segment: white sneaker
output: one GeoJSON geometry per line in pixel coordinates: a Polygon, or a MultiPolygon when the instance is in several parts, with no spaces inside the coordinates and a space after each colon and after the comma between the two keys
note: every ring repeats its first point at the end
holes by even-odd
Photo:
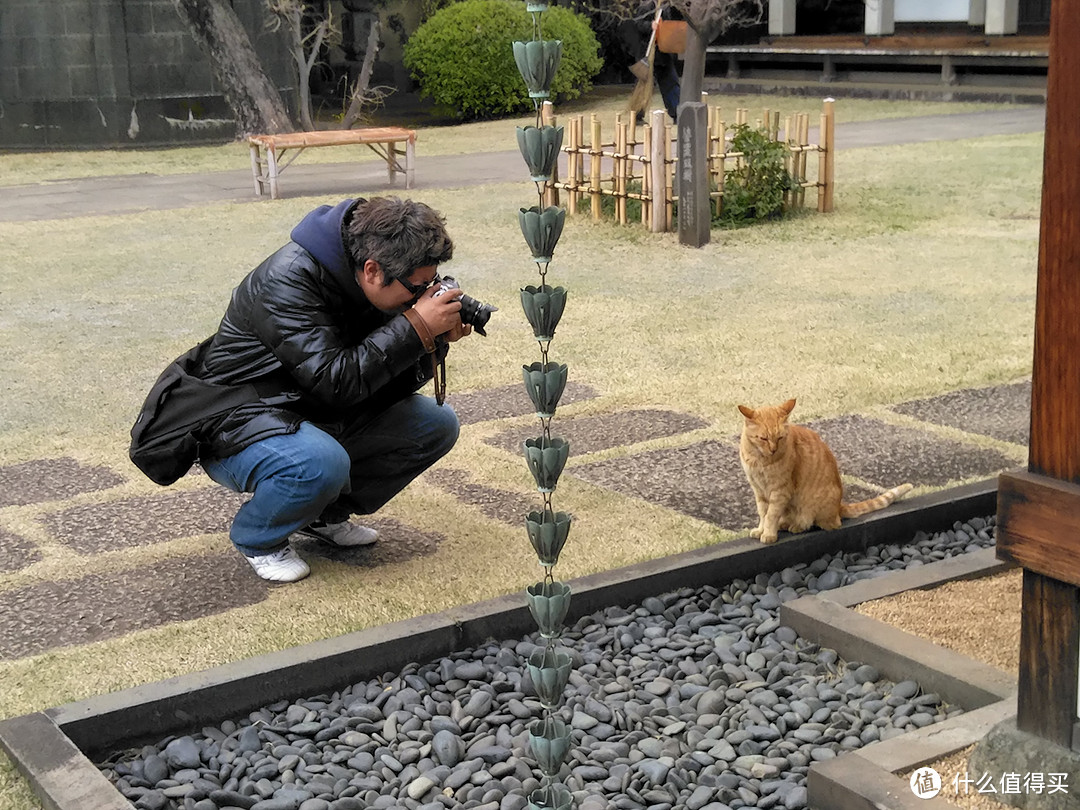
{"type": "Polygon", "coordinates": [[[287,546],[277,551],[263,555],[245,557],[258,576],[266,580],[277,582],[294,582],[307,577],[310,573],[310,569],[306,562],[298,556],[291,546],[287,546]]]}
{"type": "Polygon", "coordinates": [[[325,523],[321,521],[317,521],[297,531],[298,535],[323,541],[339,547],[355,547],[371,545],[377,541],[379,536],[377,530],[364,526],[352,523],[347,520],[337,523],[325,523]]]}

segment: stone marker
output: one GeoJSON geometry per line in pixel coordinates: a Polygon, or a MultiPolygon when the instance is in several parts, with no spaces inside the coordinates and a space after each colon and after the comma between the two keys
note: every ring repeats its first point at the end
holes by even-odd
{"type": "Polygon", "coordinates": [[[709,207],[707,106],[701,102],[687,102],[679,106],[677,126],[678,231],[680,244],[701,247],[709,242],[711,217],[709,207]]]}

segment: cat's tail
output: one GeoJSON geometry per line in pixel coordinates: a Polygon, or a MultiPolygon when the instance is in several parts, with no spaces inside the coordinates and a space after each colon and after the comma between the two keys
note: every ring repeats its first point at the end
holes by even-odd
{"type": "Polygon", "coordinates": [[[913,487],[909,482],[888,490],[873,498],[853,503],[842,503],[840,509],[840,518],[852,518],[885,508],[911,491],[913,487]]]}

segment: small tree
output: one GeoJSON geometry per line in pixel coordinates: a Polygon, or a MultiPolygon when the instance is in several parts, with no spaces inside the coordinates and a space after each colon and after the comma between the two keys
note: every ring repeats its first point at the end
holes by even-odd
{"type": "Polygon", "coordinates": [[[372,107],[380,105],[387,95],[393,92],[393,88],[381,87],[371,87],[370,83],[376,57],[379,50],[379,41],[380,27],[377,19],[372,19],[360,72],[348,95],[348,104],[343,116],[341,124],[341,129],[349,129],[363,117],[365,107],[372,107]]]}
{"type": "Polygon", "coordinates": [[[682,76],[680,102],[700,102],[705,71],[706,47],[719,37],[736,28],[752,26],[761,22],[765,15],[767,0],[665,0],[669,5],[680,13],[687,22],[689,29],[682,76]]]}
{"type": "MultiPolygon", "coordinates": [[[[310,131],[315,129],[310,88],[311,72],[320,58],[323,47],[340,43],[341,32],[334,22],[330,0],[321,0],[321,9],[301,0],[264,0],[271,17],[269,23],[271,30],[285,30],[289,39],[291,54],[297,70],[299,93],[299,111],[303,129],[310,131]]],[[[370,80],[375,58],[379,48],[379,28],[377,20],[372,20],[362,67],[357,80],[347,93],[348,106],[343,117],[341,128],[348,129],[361,117],[364,104],[378,103],[386,94],[385,88],[370,88],[370,80]]]]}
{"type": "Polygon", "coordinates": [[[311,71],[318,60],[324,43],[332,39],[338,33],[333,24],[332,12],[328,1],[324,2],[322,11],[312,14],[315,10],[302,0],[264,0],[270,15],[268,26],[273,31],[284,29],[289,40],[291,54],[297,70],[299,99],[299,114],[302,128],[309,131],[315,129],[312,111],[310,88],[311,71]],[[305,32],[305,16],[313,16],[316,22],[305,32]]]}

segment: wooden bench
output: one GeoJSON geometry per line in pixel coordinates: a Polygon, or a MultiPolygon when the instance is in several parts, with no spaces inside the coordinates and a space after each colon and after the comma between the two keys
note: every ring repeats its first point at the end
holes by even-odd
{"type": "Polygon", "coordinates": [[[253,135],[248,137],[255,190],[256,195],[264,195],[268,188],[271,199],[279,199],[278,177],[307,148],[362,144],[367,146],[386,161],[390,182],[394,183],[397,173],[404,172],[406,179],[406,188],[411,188],[414,178],[414,149],[416,134],[414,130],[395,127],[368,127],[359,129],[300,132],[272,135],[253,135]],[[296,150],[284,163],[280,162],[289,150],[296,150]]]}

